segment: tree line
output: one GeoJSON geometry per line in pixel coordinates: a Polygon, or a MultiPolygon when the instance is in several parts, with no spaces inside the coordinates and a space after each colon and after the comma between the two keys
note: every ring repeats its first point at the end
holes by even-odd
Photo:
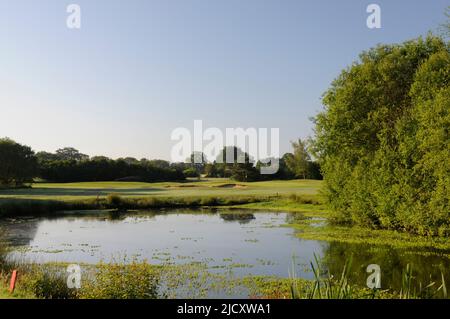
{"type": "Polygon", "coordinates": [[[257,161],[254,166],[249,155],[238,148],[234,147],[234,160],[232,163],[227,163],[225,156],[227,148],[233,148],[233,147],[225,147],[216,160],[211,163],[206,163],[199,169],[208,177],[221,177],[230,178],[239,181],[274,180],[307,179],[322,179],[319,164],[312,160],[308,150],[308,146],[306,142],[299,139],[291,143],[293,148],[293,153],[286,153],[281,158],[277,159],[278,163],[278,170],[273,174],[260,174],[262,167],[267,165],[270,161],[276,160],[272,158],[257,161]],[[239,163],[238,158],[244,158],[244,163],[239,163]]]}
{"type": "Polygon", "coordinates": [[[138,159],[131,157],[113,159],[103,156],[90,157],[71,147],[59,149],[54,153],[44,152],[34,153],[29,146],[22,145],[8,138],[2,138],[0,142],[0,187],[19,187],[38,178],[51,182],[78,182],[101,181],[138,181],[147,182],[170,181],[179,181],[184,180],[188,177],[227,177],[239,181],[251,181],[275,179],[288,179],[303,178],[320,179],[321,175],[318,165],[312,161],[306,149],[306,144],[300,140],[293,142],[294,152],[285,154],[279,161],[280,167],[277,173],[272,175],[261,175],[259,169],[265,163],[261,161],[254,164],[249,155],[236,147],[231,147],[234,152],[234,160],[229,163],[225,163],[225,155],[229,147],[225,147],[219,156],[223,157],[221,164],[218,160],[209,163],[204,155],[194,153],[186,162],[174,163],[163,160],[138,159]],[[195,160],[195,156],[200,156],[200,160],[195,160]],[[243,157],[244,161],[238,160],[243,157]]]}

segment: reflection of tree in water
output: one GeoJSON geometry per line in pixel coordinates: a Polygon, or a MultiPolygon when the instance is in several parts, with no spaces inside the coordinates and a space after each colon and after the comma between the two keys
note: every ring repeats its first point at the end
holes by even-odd
{"type": "Polygon", "coordinates": [[[253,214],[245,213],[224,213],[220,214],[220,216],[224,221],[228,222],[232,222],[237,221],[241,224],[249,223],[251,220],[255,219],[255,216],[253,214]]]}
{"type": "Polygon", "coordinates": [[[56,213],[50,216],[35,218],[27,218],[23,217],[15,219],[13,218],[3,219],[0,224],[0,234],[9,245],[14,247],[23,246],[28,246],[35,237],[40,223],[46,220],[52,220],[65,219],[69,221],[73,221],[82,219],[87,220],[99,220],[111,222],[120,222],[127,218],[134,218],[143,217],[154,218],[157,214],[156,212],[152,211],[130,212],[117,210],[113,210],[109,211],[87,211],[80,214],[80,212],[74,212],[56,213]]]}
{"type": "Polygon", "coordinates": [[[5,239],[9,245],[14,246],[24,246],[29,245],[34,238],[37,232],[38,227],[40,220],[35,218],[27,219],[22,218],[20,219],[6,219],[2,222],[0,226],[5,235],[5,239]]]}
{"type": "Polygon", "coordinates": [[[345,262],[350,258],[352,259],[351,269],[349,277],[350,282],[357,285],[364,286],[369,275],[366,271],[367,266],[371,264],[378,264],[381,269],[381,284],[383,289],[391,288],[397,290],[401,289],[402,275],[408,264],[412,265],[413,275],[413,280],[417,285],[421,282],[423,287],[433,281],[436,281],[436,289],[441,284],[441,271],[443,272],[448,284],[450,277],[450,260],[446,257],[435,254],[419,254],[420,250],[400,249],[395,249],[387,247],[379,247],[361,244],[348,244],[336,242],[331,242],[328,247],[324,249],[323,268],[328,270],[334,277],[339,277],[344,267],[345,262]]]}

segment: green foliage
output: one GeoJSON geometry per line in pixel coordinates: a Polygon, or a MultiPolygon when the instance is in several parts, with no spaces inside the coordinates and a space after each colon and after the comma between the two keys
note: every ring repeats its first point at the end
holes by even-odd
{"type": "Polygon", "coordinates": [[[71,161],[69,160],[79,161],[86,160],[90,157],[89,156],[81,153],[76,149],[71,147],[64,147],[66,148],[58,149],[56,152],[56,156],[58,160],[66,160],[71,161]]]}
{"type": "Polygon", "coordinates": [[[308,171],[308,167],[310,160],[310,156],[307,151],[306,143],[300,139],[291,143],[294,150],[293,154],[286,157],[286,163],[288,168],[294,173],[295,177],[300,178],[306,179],[308,171]]]}
{"type": "MultiPolygon", "coordinates": [[[[336,280],[330,273],[327,278],[323,279],[323,271],[316,255],[314,255],[315,263],[311,262],[311,268],[314,274],[314,283],[305,293],[305,299],[351,299],[354,294],[352,286],[348,283],[348,275],[351,263],[351,258],[346,262],[343,268],[340,278],[336,280]]],[[[300,299],[301,294],[295,284],[297,282],[294,280],[291,290],[293,299],[300,299]]]]}
{"type": "Polygon", "coordinates": [[[0,187],[20,187],[26,182],[30,182],[36,176],[37,170],[37,161],[34,153],[30,147],[19,144],[7,138],[0,138],[0,187]]]}
{"type": "Polygon", "coordinates": [[[184,180],[185,178],[181,169],[156,166],[159,162],[155,163],[151,161],[144,160],[138,161],[135,159],[129,158],[113,160],[105,157],[94,157],[90,159],[82,157],[82,155],[77,155],[60,157],[60,155],[48,156],[50,155],[39,153],[39,165],[40,177],[46,180],[57,182],[105,181],[117,180],[118,181],[141,181],[146,182],[165,181],[184,180]]]}
{"type": "Polygon", "coordinates": [[[247,181],[255,181],[260,178],[260,174],[254,166],[251,159],[249,154],[243,151],[239,148],[234,146],[226,146],[217,157],[216,170],[218,176],[228,177],[234,180],[242,182],[247,181]]]}
{"type": "Polygon", "coordinates": [[[106,203],[109,207],[116,208],[120,208],[123,206],[124,202],[120,195],[116,194],[108,194],[106,198],[106,203]]]}
{"type": "Polygon", "coordinates": [[[351,223],[376,228],[396,229],[427,235],[449,236],[450,232],[450,154],[450,55],[449,44],[439,38],[430,35],[425,39],[419,39],[396,45],[382,45],[361,54],[360,61],[341,73],[324,96],[325,111],[316,116],[316,137],[313,147],[314,153],[319,159],[326,182],[326,197],[334,213],[334,222],[351,223]]]}
{"type": "Polygon", "coordinates": [[[189,177],[199,177],[200,175],[198,171],[193,167],[192,167],[185,169],[183,172],[184,176],[189,177]]]}
{"type": "Polygon", "coordinates": [[[34,265],[25,271],[20,271],[20,281],[17,285],[24,285],[27,290],[32,292],[35,297],[46,299],[73,299],[77,298],[77,290],[68,288],[67,283],[67,276],[64,269],[60,267],[34,265]]]}
{"type": "Polygon", "coordinates": [[[145,262],[138,262],[135,260],[128,264],[114,263],[105,264],[105,263],[96,264],[94,278],[83,282],[83,285],[79,293],[79,298],[100,299],[156,299],[158,295],[159,275],[153,266],[145,262]]]}
{"type": "Polygon", "coordinates": [[[389,289],[384,290],[364,288],[351,284],[349,279],[352,262],[352,258],[347,259],[344,264],[340,277],[336,278],[329,272],[324,271],[321,267],[321,263],[315,255],[315,261],[310,263],[314,278],[310,285],[298,285],[299,281],[295,277],[295,272],[291,275],[290,282],[290,295],[292,299],[371,299],[380,298],[415,299],[448,298],[445,279],[441,272],[441,282],[439,286],[434,280],[425,286],[417,284],[410,264],[409,263],[403,271],[402,282],[400,291],[389,289]]]}
{"type": "Polygon", "coordinates": [[[448,297],[445,279],[443,274],[441,271],[441,284],[439,285],[434,281],[432,281],[424,287],[420,283],[418,290],[414,284],[414,278],[415,280],[412,267],[409,263],[403,271],[402,280],[402,287],[399,293],[399,299],[429,299],[437,297],[447,299],[448,297]]]}

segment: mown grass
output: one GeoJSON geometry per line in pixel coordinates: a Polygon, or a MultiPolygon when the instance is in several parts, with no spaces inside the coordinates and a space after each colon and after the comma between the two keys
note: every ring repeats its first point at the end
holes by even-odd
{"type": "MultiPolygon", "coordinates": [[[[110,209],[141,209],[164,208],[183,208],[207,206],[230,206],[247,204],[266,203],[274,209],[287,209],[285,199],[293,196],[298,210],[302,200],[305,205],[314,205],[318,203],[317,195],[321,182],[304,180],[245,183],[234,183],[226,179],[210,179],[212,180],[179,183],[96,182],[90,183],[48,184],[34,184],[32,188],[9,190],[0,190],[0,216],[33,215],[37,216],[53,213],[58,211],[77,210],[110,209]]],[[[288,202],[293,202],[290,198],[288,202]]],[[[265,206],[261,204],[261,209],[265,206]]]]}
{"type": "Polygon", "coordinates": [[[227,179],[220,179],[215,178],[199,181],[150,183],[130,182],[97,182],[75,183],[34,183],[31,188],[7,190],[0,190],[0,198],[30,199],[68,201],[103,198],[112,193],[116,193],[123,197],[187,197],[210,196],[222,197],[231,196],[269,196],[286,195],[294,193],[304,195],[316,195],[322,184],[322,181],[309,180],[275,181],[253,182],[249,183],[243,182],[234,182],[227,179]]]}

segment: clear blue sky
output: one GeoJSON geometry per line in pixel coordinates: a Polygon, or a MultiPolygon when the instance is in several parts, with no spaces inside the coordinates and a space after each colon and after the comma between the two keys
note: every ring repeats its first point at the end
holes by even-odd
{"type": "Polygon", "coordinates": [[[445,20],[444,12],[449,0],[416,1],[408,0],[364,1],[360,0],[324,1],[215,0],[103,1],[98,0],[46,1],[0,0],[0,136],[8,136],[37,150],[53,151],[64,146],[72,146],[89,155],[126,156],[170,159],[170,132],[178,126],[192,128],[194,119],[202,119],[206,127],[280,127],[281,152],[289,151],[289,140],[312,135],[312,124],[309,119],[321,109],[320,97],[340,71],[354,61],[360,52],[377,44],[398,42],[424,35],[430,30],[436,31],[445,20]],[[66,6],[71,3],[80,4],[82,12],[82,30],[71,30],[66,27],[66,6]],[[382,29],[366,28],[366,6],[371,3],[380,4],[382,11],[382,29]]]}

